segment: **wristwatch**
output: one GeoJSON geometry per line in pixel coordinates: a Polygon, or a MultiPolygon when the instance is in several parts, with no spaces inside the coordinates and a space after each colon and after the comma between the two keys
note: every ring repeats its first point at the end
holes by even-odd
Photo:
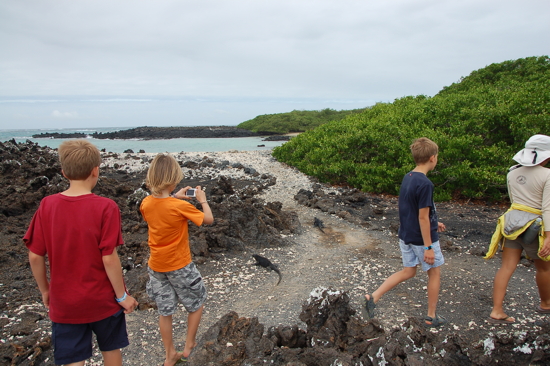
{"type": "Polygon", "coordinates": [[[431,244],[430,246],[424,247],[425,250],[431,250],[432,248],[431,244]]]}

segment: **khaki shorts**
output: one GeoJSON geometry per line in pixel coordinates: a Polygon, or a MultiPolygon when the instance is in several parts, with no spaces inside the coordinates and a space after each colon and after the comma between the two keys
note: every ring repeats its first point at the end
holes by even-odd
{"type": "Polygon", "coordinates": [[[521,236],[515,240],[505,239],[504,243],[504,247],[514,249],[523,249],[526,255],[531,259],[541,259],[538,255],[539,245],[539,241],[537,240],[530,244],[525,244],[521,236]]]}
{"type": "Polygon", "coordinates": [[[154,271],[148,267],[149,279],[146,287],[147,293],[156,303],[158,308],[158,313],[163,316],[168,316],[174,314],[179,300],[190,313],[199,310],[204,303],[207,297],[207,292],[202,277],[195,264],[192,262],[184,268],[168,272],[158,272],[154,271]]]}
{"type": "Polygon", "coordinates": [[[440,246],[439,240],[431,244],[432,248],[434,252],[434,264],[430,265],[424,261],[424,252],[425,250],[423,245],[419,246],[410,244],[406,244],[403,240],[399,239],[399,243],[402,255],[402,262],[404,267],[415,267],[420,263],[423,271],[427,271],[433,268],[441,266],[445,263],[440,246]]]}

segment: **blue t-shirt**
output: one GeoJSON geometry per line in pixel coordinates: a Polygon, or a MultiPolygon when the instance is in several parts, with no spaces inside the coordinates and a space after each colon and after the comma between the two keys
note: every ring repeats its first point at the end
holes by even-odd
{"type": "Polygon", "coordinates": [[[419,218],[419,210],[429,206],[429,212],[431,239],[431,244],[439,240],[438,230],[438,220],[435,205],[433,199],[434,184],[423,173],[411,171],[404,176],[400,189],[399,200],[398,199],[400,224],[398,236],[407,244],[418,245],[424,245],[420,229],[419,218]]]}

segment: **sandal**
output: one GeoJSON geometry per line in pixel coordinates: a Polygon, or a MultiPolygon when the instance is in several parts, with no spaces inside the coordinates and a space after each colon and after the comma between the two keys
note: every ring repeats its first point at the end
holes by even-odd
{"type": "Polygon", "coordinates": [[[498,319],[490,317],[486,321],[492,324],[510,324],[515,323],[515,319],[509,316],[506,316],[506,317],[498,319]]]}
{"type": "Polygon", "coordinates": [[[435,318],[434,318],[427,316],[423,319],[426,321],[431,322],[431,324],[429,324],[425,322],[424,323],[425,326],[431,328],[436,328],[448,323],[448,321],[444,318],[436,314],[435,318]]]}
{"type": "Polygon", "coordinates": [[[369,294],[366,294],[369,296],[369,300],[365,297],[363,297],[363,305],[361,309],[363,317],[368,320],[373,319],[374,317],[374,309],[376,308],[376,304],[374,303],[373,296],[369,294]]]}
{"type": "Polygon", "coordinates": [[[189,356],[190,358],[192,351],[193,353],[194,348],[193,348],[187,357],[183,356],[176,362],[176,365],[180,364],[185,365],[187,365],[189,362],[189,356]]]}
{"type": "Polygon", "coordinates": [[[177,364],[187,364],[189,360],[188,359],[189,356],[187,357],[182,356],[176,363],[177,364]]]}
{"type": "MultiPolygon", "coordinates": [[[[188,359],[189,355],[188,357],[183,356],[175,362],[175,365],[182,364],[188,364],[188,359]]],[[[160,366],[164,366],[164,362],[163,364],[160,366]]]]}

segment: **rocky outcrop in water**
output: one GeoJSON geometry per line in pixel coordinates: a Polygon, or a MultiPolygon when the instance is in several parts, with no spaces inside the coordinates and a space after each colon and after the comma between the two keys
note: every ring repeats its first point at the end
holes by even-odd
{"type": "Polygon", "coordinates": [[[86,138],[87,136],[86,134],[82,133],[74,132],[76,133],[69,133],[48,132],[44,133],[36,134],[32,135],[33,138],[51,138],[53,139],[58,138],[62,139],[77,138],[86,138]]]}
{"type": "Polygon", "coordinates": [[[140,139],[145,140],[162,139],[185,138],[224,138],[243,137],[260,136],[251,131],[234,127],[226,126],[209,126],[207,127],[140,127],[112,132],[100,133],[96,132],[92,134],[92,138],[103,139],[140,139]]]}
{"type": "Polygon", "coordinates": [[[251,131],[235,127],[227,126],[184,127],[149,127],[145,126],[124,130],[109,132],[95,132],[89,135],[82,133],[69,133],[47,132],[33,135],[32,138],[84,138],[88,136],[98,139],[135,139],[146,140],[163,139],[186,138],[223,138],[244,137],[261,136],[251,131]]]}

